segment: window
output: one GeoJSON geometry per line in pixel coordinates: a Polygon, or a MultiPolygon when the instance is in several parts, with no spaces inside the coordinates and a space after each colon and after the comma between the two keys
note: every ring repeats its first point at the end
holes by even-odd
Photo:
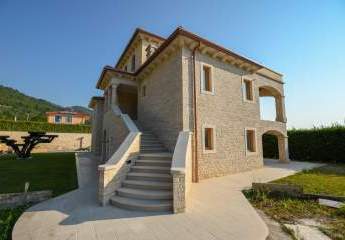
{"type": "Polygon", "coordinates": [[[61,121],[62,117],[59,115],[55,115],[55,123],[61,123],[61,121]]]}
{"type": "Polygon", "coordinates": [[[152,54],[152,48],[150,43],[146,49],[145,48],[146,53],[146,57],[149,58],[152,54]]]}
{"type": "Polygon", "coordinates": [[[245,79],[243,81],[243,87],[244,99],[247,101],[254,101],[253,86],[253,80],[245,79]]]}
{"type": "Polygon", "coordinates": [[[135,67],[136,63],[136,59],[135,55],[133,55],[131,61],[131,71],[134,72],[136,68],[136,65],[135,67]]]}
{"type": "Polygon", "coordinates": [[[202,92],[206,93],[207,92],[213,93],[214,92],[212,75],[212,71],[211,66],[203,65],[202,66],[202,74],[201,78],[202,92]]]}
{"type": "Polygon", "coordinates": [[[127,64],[124,68],[124,71],[128,72],[126,71],[128,71],[127,66],[127,64]]]}
{"type": "Polygon", "coordinates": [[[256,152],[256,136],[255,129],[246,129],[245,133],[246,143],[246,149],[247,153],[252,153],[256,152]]]}
{"type": "Polygon", "coordinates": [[[214,127],[205,126],[204,128],[203,126],[203,148],[204,152],[214,152],[215,150],[215,132],[214,127]]]}
{"type": "Polygon", "coordinates": [[[142,97],[145,97],[146,95],[146,88],[145,84],[142,88],[142,97]]]}
{"type": "Polygon", "coordinates": [[[72,115],[67,115],[66,118],[66,123],[72,123],[72,115]]]}

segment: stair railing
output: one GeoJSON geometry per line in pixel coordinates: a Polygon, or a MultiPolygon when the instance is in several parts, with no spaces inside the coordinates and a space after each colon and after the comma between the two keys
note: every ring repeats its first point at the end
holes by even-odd
{"type": "Polygon", "coordinates": [[[186,131],[181,131],[179,134],[176,145],[174,150],[171,169],[171,174],[173,178],[173,209],[174,213],[179,213],[184,212],[187,205],[188,194],[190,190],[192,182],[192,132],[186,131]]]}
{"type": "Polygon", "coordinates": [[[120,118],[124,125],[127,129],[128,133],[127,135],[118,148],[105,164],[98,166],[99,175],[98,196],[99,201],[102,206],[106,205],[110,198],[119,187],[121,187],[121,183],[125,178],[130,169],[130,166],[134,163],[127,160],[134,158],[139,154],[140,150],[140,139],[141,133],[138,129],[135,124],[132,120],[127,114],[123,114],[118,106],[113,106],[111,110],[115,117],[120,118]]]}

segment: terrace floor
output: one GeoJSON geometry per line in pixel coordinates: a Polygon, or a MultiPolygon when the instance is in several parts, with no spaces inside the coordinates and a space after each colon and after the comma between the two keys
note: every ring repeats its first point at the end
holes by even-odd
{"type": "Polygon", "coordinates": [[[265,224],[254,209],[240,191],[250,186],[252,182],[266,182],[293,174],[300,170],[313,168],[320,165],[311,163],[293,162],[289,164],[283,164],[273,160],[266,160],[263,168],[243,173],[205,180],[193,185],[190,195],[186,212],[181,214],[172,214],[168,212],[156,213],[129,211],[110,206],[101,207],[97,202],[97,175],[96,171],[97,167],[90,154],[85,153],[80,156],[78,169],[79,189],[33,206],[24,212],[16,224],[13,231],[13,240],[36,240],[40,239],[51,240],[69,240],[73,239],[94,240],[103,240],[114,239],[118,240],[141,239],[151,240],[156,239],[184,239],[193,240],[228,239],[265,240],[268,234],[268,230],[265,224]]]}

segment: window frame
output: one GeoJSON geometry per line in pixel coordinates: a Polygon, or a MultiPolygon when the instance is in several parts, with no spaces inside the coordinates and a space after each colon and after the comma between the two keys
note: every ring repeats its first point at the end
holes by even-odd
{"type": "Polygon", "coordinates": [[[213,66],[205,63],[201,63],[200,74],[200,92],[203,94],[215,95],[215,83],[214,79],[213,66]],[[209,75],[211,87],[211,91],[207,90],[204,89],[205,82],[204,73],[204,68],[209,68],[209,75]]]}
{"type": "Polygon", "coordinates": [[[134,72],[135,72],[136,66],[136,56],[134,53],[131,58],[131,71],[134,72]]]}
{"type": "Polygon", "coordinates": [[[244,143],[246,156],[257,155],[258,151],[257,133],[257,132],[256,128],[254,128],[246,127],[244,130],[244,143]],[[248,131],[252,131],[254,132],[253,136],[254,134],[254,142],[253,140],[254,146],[254,150],[256,151],[250,151],[248,150],[248,146],[247,133],[248,131]]]}
{"type": "Polygon", "coordinates": [[[73,116],[71,114],[67,114],[65,117],[65,119],[66,123],[71,124],[72,124],[73,120],[73,116]]]}
{"type": "Polygon", "coordinates": [[[252,77],[244,76],[246,77],[242,77],[242,86],[241,84],[242,89],[242,93],[243,101],[249,103],[255,103],[256,94],[255,93],[255,79],[251,78],[252,77]],[[252,99],[247,99],[246,82],[248,82],[250,83],[252,99]]]}
{"type": "Polygon", "coordinates": [[[205,154],[212,153],[216,153],[216,127],[214,125],[210,125],[206,124],[202,126],[202,145],[203,153],[205,154]],[[205,143],[206,145],[205,139],[206,129],[212,129],[212,141],[213,149],[206,149],[205,143]]]}
{"type": "Polygon", "coordinates": [[[54,123],[62,123],[62,116],[60,115],[55,115],[54,118],[54,123]],[[57,121],[56,122],[57,117],[61,120],[57,121]]]}

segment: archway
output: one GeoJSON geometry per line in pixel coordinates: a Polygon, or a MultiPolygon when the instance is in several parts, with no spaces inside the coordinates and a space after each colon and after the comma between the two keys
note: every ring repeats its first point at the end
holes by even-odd
{"type": "Polygon", "coordinates": [[[284,134],[276,130],[268,130],[262,134],[262,148],[263,158],[279,159],[280,162],[288,163],[290,160],[289,161],[288,144],[288,137],[284,134]]]}
{"type": "Polygon", "coordinates": [[[133,86],[120,84],[118,88],[117,89],[118,105],[121,110],[121,112],[129,115],[132,120],[137,120],[137,105],[138,99],[137,88],[133,86]]]}
{"type": "MultiPolygon", "coordinates": [[[[282,122],[286,122],[285,108],[285,104],[284,97],[278,90],[273,87],[269,86],[261,86],[260,88],[259,86],[260,106],[260,115],[262,120],[270,120],[282,122]],[[273,119],[269,118],[270,119],[263,119],[263,114],[264,108],[268,106],[269,109],[274,103],[275,113],[274,112],[275,117],[273,119]],[[272,102],[270,98],[274,98],[274,102],[272,102]]],[[[269,114],[267,115],[271,115],[273,114],[269,114]]]]}

